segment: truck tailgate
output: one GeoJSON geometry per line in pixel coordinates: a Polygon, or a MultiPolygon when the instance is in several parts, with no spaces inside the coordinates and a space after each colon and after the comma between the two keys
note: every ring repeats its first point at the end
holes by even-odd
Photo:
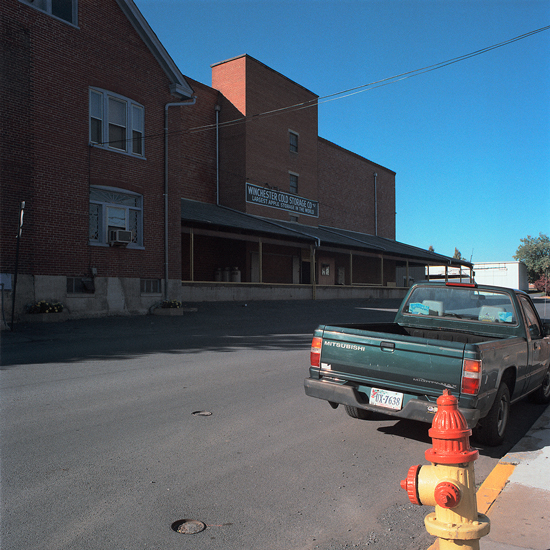
{"type": "Polygon", "coordinates": [[[346,380],[352,380],[356,383],[371,387],[378,387],[386,389],[397,389],[402,392],[437,397],[445,387],[458,396],[460,389],[465,343],[413,337],[390,333],[365,331],[348,328],[325,326],[322,334],[321,369],[331,371],[330,376],[346,380]]]}

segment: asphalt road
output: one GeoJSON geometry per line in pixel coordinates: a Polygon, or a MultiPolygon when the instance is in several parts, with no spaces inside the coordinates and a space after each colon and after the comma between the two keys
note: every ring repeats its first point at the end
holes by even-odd
{"type": "MultiPolygon", "coordinates": [[[[15,333],[2,333],[1,413],[1,549],[6,550],[136,550],[244,550],[339,550],[357,548],[425,550],[433,540],[424,530],[423,517],[431,510],[410,504],[399,483],[411,465],[426,463],[423,452],[430,447],[426,425],[381,417],[369,422],[354,420],[303,393],[303,380],[307,375],[311,332],[319,322],[391,321],[396,302],[361,301],[216,303],[198,305],[198,310],[178,318],[154,317],[113,318],[18,326],[15,333]],[[179,534],[170,525],[182,519],[203,521],[207,528],[198,534],[179,534]]],[[[476,465],[476,481],[480,484],[497,462],[527,430],[544,408],[525,402],[516,406],[510,437],[501,448],[483,449],[476,465]]]]}

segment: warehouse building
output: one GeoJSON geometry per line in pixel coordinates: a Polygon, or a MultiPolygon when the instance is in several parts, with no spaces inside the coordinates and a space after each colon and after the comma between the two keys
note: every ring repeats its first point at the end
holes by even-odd
{"type": "Polygon", "coordinates": [[[395,273],[429,265],[470,265],[395,241],[395,172],[318,136],[317,95],[246,54],[213,65],[211,87],[182,74],[132,0],[105,0],[100,5],[90,0],[72,0],[62,3],[7,0],[0,4],[2,43],[2,104],[1,170],[0,275],[5,318],[14,302],[15,317],[22,317],[27,305],[40,301],[61,302],[72,317],[146,313],[164,300],[304,299],[367,296],[397,296],[403,294],[410,278],[395,273]]]}

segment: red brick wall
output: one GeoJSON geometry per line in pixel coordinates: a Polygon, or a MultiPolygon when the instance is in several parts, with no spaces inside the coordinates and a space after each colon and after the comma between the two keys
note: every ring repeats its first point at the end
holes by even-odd
{"type": "MultiPolygon", "coordinates": [[[[265,113],[315,100],[317,96],[251,57],[243,56],[213,66],[213,85],[228,99],[222,110],[224,123],[247,115],[247,121],[223,129],[221,145],[222,151],[223,203],[250,213],[277,219],[290,220],[288,212],[245,203],[245,182],[277,188],[282,191],[289,192],[289,171],[299,175],[298,195],[317,201],[317,107],[281,113],[271,116],[264,116],[265,113]],[[289,151],[289,130],[299,134],[299,152],[295,153],[289,151]]],[[[300,223],[316,223],[316,219],[300,216],[300,223]]]]}
{"type": "Polygon", "coordinates": [[[377,193],[378,213],[377,218],[378,236],[395,239],[395,173],[362,157],[340,147],[324,139],[319,138],[318,166],[320,211],[319,224],[371,234],[375,234],[374,172],[377,174],[377,193]]]}
{"type": "MultiPolygon", "coordinates": [[[[25,225],[21,245],[20,272],[38,275],[89,275],[91,266],[97,268],[98,276],[161,278],[164,272],[164,104],[178,100],[169,93],[168,78],[114,0],[79,0],[78,29],[15,0],[4,0],[0,5],[2,41],[2,151],[2,272],[14,272],[14,238],[19,200],[26,200],[25,225]],[[144,207],[144,250],[92,246],[88,244],[89,185],[107,185],[143,194],[144,207]],[[96,147],[89,148],[89,86],[106,89],[141,103],[145,110],[145,158],[141,159],[96,147]]],[[[170,278],[180,278],[181,270],[179,198],[184,197],[215,201],[215,140],[213,131],[197,134],[181,132],[202,125],[205,112],[214,123],[214,104],[218,94],[207,87],[198,86],[200,93],[196,106],[170,109],[169,117],[170,137],[169,190],[170,278]]]]}

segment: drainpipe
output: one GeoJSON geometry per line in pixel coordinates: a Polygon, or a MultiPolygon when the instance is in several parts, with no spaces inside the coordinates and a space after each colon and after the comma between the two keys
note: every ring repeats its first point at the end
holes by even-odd
{"type": "Polygon", "coordinates": [[[165,275],[164,298],[168,300],[168,283],[169,279],[168,266],[168,217],[168,156],[168,107],[177,107],[190,106],[196,104],[196,95],[190,101],[184,102],[166,103],[164,109],[164,227],[164,247],[165,251],[164,266],[165,275]]]}
{"type": "Polygon", "coordinates": [[[219,199],[220,191],[220,187],[219,164],[219,115],[221,108],[220,104],[215,106],[216,118],[216,203],[218,207],[220,204],[220,197],[219,199]]]}
{"type": "Polygon", "coordinates": [[[375,231],[375,235],[376,237],[378,235],[377,214],[377,174],[375,171],[374,176],[374,217],[375,231]]]}

